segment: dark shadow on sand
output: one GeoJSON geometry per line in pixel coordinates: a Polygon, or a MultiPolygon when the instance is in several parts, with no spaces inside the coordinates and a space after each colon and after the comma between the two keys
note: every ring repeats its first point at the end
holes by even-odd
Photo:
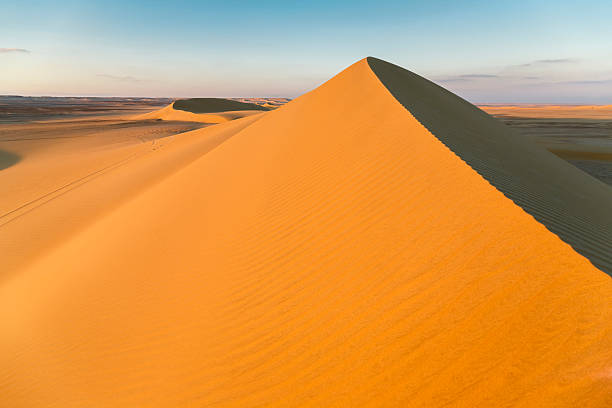
{"type": "Polygon", "coordinates": [[[18,155],[13,153],[1,150],[0,151],[0,171],[12,166],[17,163],[21,160],[21,156],[18,155]]]}
{"type": "Polygon", "coordinates": [[[173,107],[179,110],[195,113],[214,113],[232,111],[252,110],[267,111],[270,109],[269,108],[255,104],[236,101],[234,100],[219,98],[191,98],[193,99],[178,100],[174,102],[173,107]]]}
{"type": "Polygon", "coordinates": [[[604,272],[612,277],[612,190],[605,184],[561,159],[543,148],[532,143],[510,128],[473,105],[430,81],[400,67],[369,56],[367,60],[373,71],[390,93],[426,128],[440,141],[498,190],[604,272]]]}

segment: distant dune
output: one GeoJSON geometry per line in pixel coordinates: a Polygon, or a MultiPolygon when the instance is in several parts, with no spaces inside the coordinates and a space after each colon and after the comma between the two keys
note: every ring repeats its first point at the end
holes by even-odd
{"type": "Polygon", "coordinates": [[[274,97],[254,97],[250,98],[230,98],[236,100],[243,102],[257,104],[271,109],[275,109],[287,103],[291,100],[290,98],[274,97]]]}
{"type": "Polygon", "coordinates": [[[237,101],[235,100],[219,98],[191,98],[193,99],[176,100],[173,105],[175,109],[195,113],[214,113],[232,111],[239,111],[252,110],[267,111],[269,108],[256,104],[237,101]]]}
{"type": "Polygon", "coordinates": [[[213,124],[225,122],[262,113],[262,111],[269,111],[268,107],[252,103],[247,103],[228,99],[212,98],[193,98],[195,99],[178,100],[167,106],[159,110],[137,116],[133,119],[141,120],[152,119],[178,121],[189,121],[213,124]]]}
{"type": "MultiPolygon", "coordinates": [[[[612,189],[519,135],[474,106],[416,74],[372,57],[355,63],[323,85],[277,109],[159,140],[135,159],[21,214],[0,226],[0,253],[22,253],[0,263],[4,275],[0,285],[0,407],[372,406],[429,407],[456,406],[606,407],[612,405],[612,211],[612,189]],[[62,237],[38,251],[29,250],[26,238],[18,244],[11,238],[18,235],[39,242],[50,236],[62,237]],[[67,234],[63,226],[89,211],[67,234]],[[129,193],[117,195],[116,185],[129,193]]],[[[2,171],[16,171],[28,158],[2,171]]]]}

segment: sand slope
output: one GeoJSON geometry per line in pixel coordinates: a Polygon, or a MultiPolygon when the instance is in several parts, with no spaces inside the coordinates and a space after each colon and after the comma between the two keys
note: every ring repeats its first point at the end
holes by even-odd
{"type": "Polygon", "coordinates": [[[122,121],[100,124],[96,120],[64,124],[60,122],[21,126],[24,137],[12,138],[16,133],[15,126],[8,126],[6,137],[0,127],[0,142],[20,154],[20,163],[0,172],[0,186],[4,193],[0,198],[0,253],[2,253],[0,282],[10,277],[22,267],[89,224],[93,220],[110,211],[126,200],[212,149],[239,130],[256,120],[257,115],[215,127],[180,133],[194,127],[192,123],[152,124],[122,121]]]}
{"type": "MultiPolygon", "coordinates": [[[[436,117],[425,111],[408,111],[393,95],[405,96],[393,81],[394,68],[377,76],[370,66],[383,62],[362,60],[315,90],[233,132],[219,144],[129,199],[20,271],[0,287],[0,405],[15,407],[252,406],[608,406],[612,401],[612,279],[488,182],[496,178],[473,164],[474,158],[458,157],[439,140],[451,144],[448,134],[433,134],[414,118],[436,117]]],[[[464,138],[460,155],[471,151],[485,163],[492,163],[490,148],[464,138]]],[[[506,155],[522,156],[529,146],[518,145],[506,155]]],[[[560,161],[545,161],[544,166],[559,166],[560,161]]],[[[470,127],[470,135],[479,136],[478,127],[470,127]]],[[[231,122],[196,131],[207,132],[231,122]]],[[[402,103],[410,109],[410,99],[404,96],[402,103]]],[[[542,186],[545,195],[558,192],[542,186]]],[[[580,228],[593,228],[588,219],[580,228]]]]}

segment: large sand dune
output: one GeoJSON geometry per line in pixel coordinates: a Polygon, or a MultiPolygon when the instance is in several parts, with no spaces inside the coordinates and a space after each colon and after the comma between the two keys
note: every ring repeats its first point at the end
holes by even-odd
{"type": "Polygon", "coordinates": [[[98,196],[106,195],[126,176],[132,193],[107,203],[54,245],[15,267],[0,283],[0,406],[20,407],[249,406],[609,406],[612,402],[612,284],[610,277],[610,208],[612,189],[507,130],[484,113],[420,77],[379,60],[365,58],[321,86],[274,111],[182,134],[172,144],[99,178],[87,191],[76,189],[54,200],[57,215],[66,203],[66,217],[48,218],[42,205],[0,229],[0,242],[6,245],[14,234],[53,235],[98,196]],[[140,183],[134,175],[159,174],[140,183]]]}

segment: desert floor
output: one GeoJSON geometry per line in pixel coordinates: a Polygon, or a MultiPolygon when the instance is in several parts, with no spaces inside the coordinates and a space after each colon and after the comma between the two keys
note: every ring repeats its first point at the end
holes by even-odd
{"type": "Polygon", "coordinates": [[[601,108],[588,106],[574,107],[569,108],[562,106],[543,106],[524,108],[511,107],[509,110],[501,107],[492,108],[484,106],[480,108],[499,119],[507,125],[516,129],[539,145],[544,147],[584,171],[612,186],[612,108],[608,107],[601,108]]]}

